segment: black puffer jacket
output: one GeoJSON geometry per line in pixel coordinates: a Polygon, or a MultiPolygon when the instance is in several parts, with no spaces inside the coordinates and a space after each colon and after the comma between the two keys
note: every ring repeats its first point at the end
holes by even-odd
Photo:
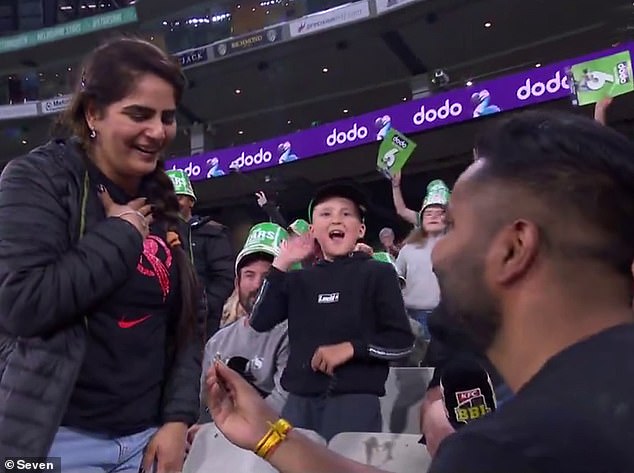
{"type": "Polygon", "coordinates": [[[204,286],[207,302],[207,318],[206,325],[207,331],[206,338],[209,339],[218,330],[224,304],[233,291],[235,278],[233,249],[225,227],[214,221],[210,217],[200,218],[195,216],[189,221],[193,251],[193,258],[198,276],[204,286]]]}
{"type": "MultiPolygon", "coordinates": [[[[47,454],[74,387],[86,348],[86,328],[92,308],[125,282],[130,272],[134,270],[142,250],[142,237],[133,227],[121,219],[111,218],[97,222],[96,216],[84,211],[93,207],[90,200],[99,198],[91,189],[82,154],[73,142],[51,142],[8,164],[0,180],[0,456],[42,457],[47,454]],[[87,222],[91,223],[91,231],[84,232],[87,222]]],[[[194,423],[197,417],[203,334],[199,333],[176,354],[174,339],[166,347],[169,363],[163,395],[162,420],[194,423]]]]}

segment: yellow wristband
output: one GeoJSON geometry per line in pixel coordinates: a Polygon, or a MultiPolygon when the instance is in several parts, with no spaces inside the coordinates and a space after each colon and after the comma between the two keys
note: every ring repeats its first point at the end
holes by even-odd
{"type": "Polygon", "coordinates": [[[269,453],[280,443],[285,439],[288,433],[292,428],[292,424],[281,418],[274,423],[269,423],[270,428],[266,435],[259,441],[254,451],[259,457],[266,458],[269,453]]]}
{"type": "Polygon", "coordinates": [[[270,426],[272,430],[276,431],[281,437],[284,440],[288,432],[292,429],[292,425],[289,422],[282,418],[279,418],[274,424],[270,426]]]}
{"type": "Polygon", "coordinates": [[[266,459],[267,456],[271,453],[274,448],[282,442],[282,438],[280,437],[275,432],[267,438],[268,439],[257,454],[262,458],[266,459]]]}
{"type": "Polygon", "coordinates": [[[258,453],[261,449],[270,436],[271,435],[271,431],[269,431],[258,443],[253,451],[257,454],[259,455],[258,453]]]}

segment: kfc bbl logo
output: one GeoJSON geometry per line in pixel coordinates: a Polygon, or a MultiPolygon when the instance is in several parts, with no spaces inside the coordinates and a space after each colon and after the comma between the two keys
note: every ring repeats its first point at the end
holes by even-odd
{"type": "Polygon", "coordinates": [[[454,409],[456,418],[460,422],[466,423],[486,415],[491,412],[491,408],[487,405],[485,397],[482,394],[480,388],[476,388],[471,390],[456,392],[455,394],[457,403],[457,407],[454,409]]]}

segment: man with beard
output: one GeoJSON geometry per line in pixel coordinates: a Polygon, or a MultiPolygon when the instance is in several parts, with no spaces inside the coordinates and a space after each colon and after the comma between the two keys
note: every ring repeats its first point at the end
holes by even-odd
{"type": "MultiPolygon", "coordinates": [[[[286,401],[287,394],[279,382],[288,358],[288,323],[281,323],[268,332],[260,333],[250,327],[247,316],[243,316],[232,323],[220,329],[206,344],[203,363],[203,383],[205,378],[204,374],[217,356],[239,371],[260,393],[276,411],[280,413],[286,401]]],[[[236,259],[236,269],[235,287],[239,303],[245,315],[250,313],[264,280],[270,269],[273,259],[279,252],[281,242],[289,237],[287,232],[276,224],[270,223],[260,223],[251,229],[246,243],[236,259]]],[[[201,392],[201,399],[204,399],[204,392],[201,392]]]]}
{"type": "Polygon", "coordinates": [[[502,123],[493,134],[485,136],[476,147],[476,162],[464,173],[455,189],[448,222],[451,230],[435,250],[434,263],[448,315],[462,325],[480,351],[485,352],[516,396],[497,413],[464,429],[440,446],[435,471],[505,471],[538,472],[633,471],[634,461],[628,447],[634,440],[634,404],[632,396],[634,365],[634,336],[633,315],[629,305],[632,295],[630,266],[634,253],[634,148],[623,136],[582,118],[532,113],[502,123]],[[457,459],[470,457],[471,468],[457,459]]]}
{"type": "Polygon", "coordinates": [[[512,396],[511,392],[484,354],[475,347],[464,326],[451,318],[447,313],[442,300],[431,314],[428,320],[431,337],[431,342],[428,347],[423,362],[423,366],[433,367],[434,371],[421,405],[420,425],[426,447],[433,459],[443,440],[455,431],[447,415],[441,381],[447,367],[451,365],[455,366],[456,362],[473,366],[473,362],[479,364],[482,369],[486,370],[490,377],[495,391],[496,403],[498,407],[508,401],[512,396]]]}
{"type": "MultiPolygon", "coordinates": [[[[457,181],[447,215],[448,233],[434,249],[433,258],[448,316],[461,323],[478,348],[483,350],[515,394],[501,409],[463,427],[444,441],[429,470],[433,473],[544,473],[634,472],[634,395],[634,325],[631,307],[632,287],[630,267],[634,257],[634,145],[623,136],[588,119],[575,115],[529,112],[501,121],[476,146],[476,160],[457,181]]],[[[255,449],[278,417],[262,403],[254,402],[251,388],[222,363],[214,363],[207,376],[208,402],[217,424],[227,438],[243,448],[255,449]]],[[[260,452],[279,472],[292,473],[304,471],[366,473],[378,471],[332,454],[286,427],[260,452]]]]}

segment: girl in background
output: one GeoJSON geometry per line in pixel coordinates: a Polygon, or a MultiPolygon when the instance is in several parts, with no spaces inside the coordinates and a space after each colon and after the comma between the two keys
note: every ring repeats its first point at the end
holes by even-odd
{"type": "Polygon", "coordinates": [[[434,180],[428,186],[426,195],[418,219],[420,224],[413,229],[399,253],[396,263],[399,275],[406,279],[407,283],[403,291],[405,306],[409,316],[421,325],[423,332],[422,337],[429,341],[430,336],[427,319],[431,312],[438,304],[440,300],[440,291],[437,280],[432,268],[431,253],[436,243],[444,233],[446,227],[445,220],[445,210],[449,197],[449,189],[441,180],[434,180]]]}

